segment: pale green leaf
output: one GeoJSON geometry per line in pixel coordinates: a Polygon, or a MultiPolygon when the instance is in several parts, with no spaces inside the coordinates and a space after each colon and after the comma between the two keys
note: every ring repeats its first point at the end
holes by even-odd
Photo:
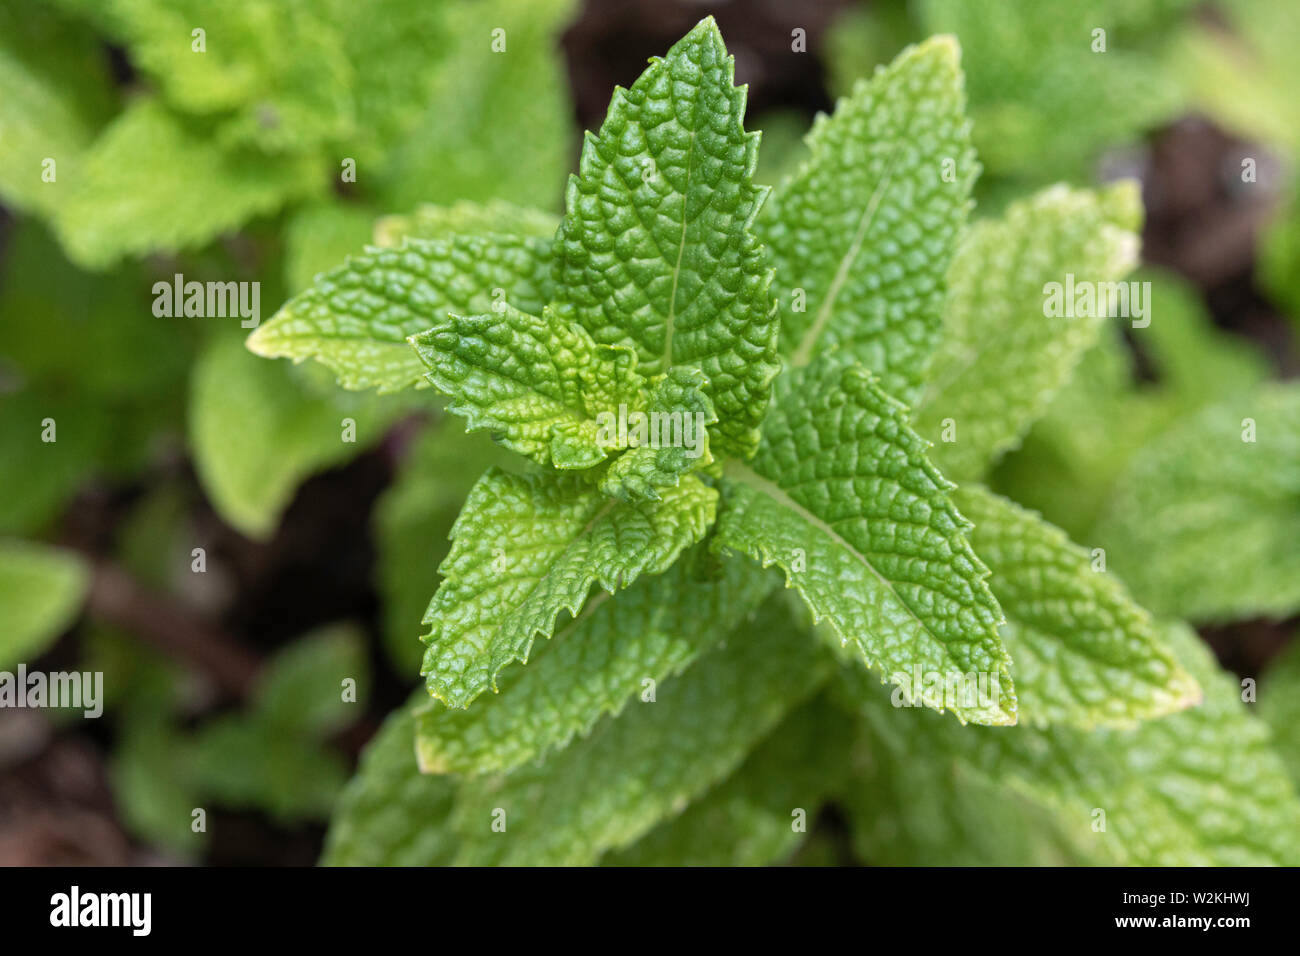
{"type": "Polygon", "coordinates": [[[720,649],[703,658],[683,674],[658,687],[655,700],[635,703],[616,719],[605,718],[587,738],[558,753],[541,766],[520,768],[504,778],[483,778],[463,785],[452,820],[463,841],[457,862],[480,865],[583,865],[596,862],[602,853],[629,844],[732,772],[790,709],[811,695],[827,674],[826,661],[812,641],[802,637],[780,598],[760,611],[758,619],[737,629],[720,649]],[[494,810],[505,813],[506,832],[493,832],[494,810]]]}
{"type": "Polygon", "coordinates": [[[978,222],[960,246],[949,273],[950,292],[943,338],[936,352],[917,411],[917,431],[936,444],[933,455],[944,472],[954,478],[978,478],[999,455],[1018,445],[1025,431],[1045,411],[1054,393],[1067,382],[1084,352],[1096,342],[1103,322],[1112,321],[1095,303],[1076,314],[1074,297],[1062,302],[1062,315],[1049,315],[1049,283],[1059,283],[1062,301],[1070,289],[1092,289],[1121,280],[1137,262],[1140,203],[1135,184],[1124,183],[1096,192],[1056,186],[1011,206],[1002,218],[978,222]]]}
{"type": "Polygon", "coordinates": [[[715,516],[717,493],[692,476],[664,493],[661,501],[622,502],[607,498],[577,478],[549,473],[515,477],[493,468],[477,483],[452,531],[452,550],[440,569],[444,578],[423,620],[430,626],[423,670],[430,694],[452,706],[463,707],[494,684],[497,673],[510,662],[526,661],[536,635],[551,636],[561,610],[576,617],[595,583],[610,593],[630,586],[640,574],[658,574],[667,569],[684,549],[702,538],[715,516]]]}
{"type": "Polygon", "coordinates": [[[902,53],[894,63],[838,102],[833,117],[819,119],[808,137],[810,156],[791,180],[778,189],[757,224],[759,237],[773,252],[781,314],[781,349],[796,368],[837,347],[854,356],[879,377],[885,390],[909,404],[920,387],[922,374],[939,336],[947,270],[971,205],[970,192],[979,168],[970,141],[957,43],[950,37],[938,37],[902,53]]]}
{"type": "Polygon", "coordinates": [[[75,619],[89,584],[89,569],[76,554],[18,539],[0,539],[0,616],[5,622],[0,638],[0,669],[9,669],[17,663],[28,663],[41,654],[75,619]]]}
{"type": "Polygon", "coordinates": [[[656,57],[630,90],[616,90],[600,134],[588,134],[578,174],[570,180],[566,215],[557,240],[557,297],[600,343],[632,345],[637,351],[643,376],[655,377],[676,364],[699,366],[709,381],[708,393],[721,420],[715,434],[718,452],[748,456],[754,451],[772,380],[779,370],[776,355],[777,320],[769,294],[771,275],[751,225],[767,190],[752,185],[759,136],[743,130],[745,91],[733,85],[733,65],[711,16],[700,23],[661,59],[656,57]]]}
{"type": "Polygon", "coordinates": [[[397,249],[368,248],[318,279],[314,286],[292,299],[248,338],[248,349],[265,357],[289,357],[299,362],[312,357],[328,367],[344,388],[394,391],[422,384],[426,369],[406,339],[445,320],[450,312],[467,315],[490,312],[497,303],[506,303],[523,312],[540,314],[550,295],[550,243],[544,239],[501,236],[459,236],[443,240],[408,239],[397,249]]]}
{"type": "Polygon", "coordinates": [[[603,595],[592,599],[574,621],[534,651],[528,667],[508,670],[500,678],[501,694],[478,700],[469,710],[450,709],[433,700],[417,713],[417,751],[424,772],[475,774],[509,770],[566,745],[577,735],[585,735],[603,714],[617,714],[647,691],[646,681],[662,682],[685,669],[755,608],[776,583],[771,575],[746,560],[717,563],[701,548],[684,555],[663,574],[643,578],[613,598],[603,595]]]}
{"type": "MultiPolygon", "coordinates": [[[[1016,709],[1006,654],[997,633],[1002,614],[985,581],[989,573],[966,541],[970,523],[959,514],[950,497],[952,487],[926,459],[924,443],[906,424],[906,408],[882,393],[864,368],[829,359],[779,379],[774,406],[765,423],[763,444],[751,466],[729,463],[717,533],[718,546],[743,551],[766,565],[778,564],[819,620],[828,617],[843,640],[853,642],[869,668],[895,683],[919,671],[948,678],[976,671],[997,684],[995,699],[955,706],[957,717],[982,723],[1014,724],[1016,709]]],[[[944,706],[927,693],[928,704],[944,706]]]]}
{"type": "Polygon", "coordinates": [[[363,634],[353,625],[331,625],[297,639],[269,660],[259,677],[255,701],[255,713],[279,733],[288,732],[325,736],[356,722],[366,710],[369,679],[369,666],[363,634]],[[345,698],[344,681],[353,681],[345,698]]]}
{"type": "Polygon", "coordinates": [[[1179,664],[1149,614],[1136,604],[1116,577],[1096,567],[1092,556],[1038,516],[976,485],[964,485],[953,494],[956,506],[975,526],[969,535],[971,546],[992,571],[989,584],[1008,621],[999,632],[1011,656],[1021,719],[1037,725],[1063,723],[1081,727],[1134,725],[1199,703],[1200,688],[1179,664]]]}

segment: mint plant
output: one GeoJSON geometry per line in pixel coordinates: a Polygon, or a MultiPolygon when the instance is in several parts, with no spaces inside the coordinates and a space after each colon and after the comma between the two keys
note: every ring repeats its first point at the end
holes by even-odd
{"type": "MultiPolygon", "coordinates": [[[[1087,547],[982,483],[998,458],[1018,445],[1101,335],[1106,317],[1049,320],[1042,288],[1068,274],[1114,283],[1136,264],[1141,207],[1131,183],[1091,191],[1054,186],[968,228],[976,162],[956,41],[940,36],[910,48],[850,92],[807,136],[807,159],[772,193],[752,184],[760,138],[743,127],[745,99],[715,24],[707,18],[613,99],[602,129],[588,136],[553,239],[541,213],[501,206],[387,220],[384,241],[322,276],[247,340],[261,356],[319,360],[349,389],[436,388],[471,432],[485,432],[517,457],[482,474],[462,508],[425,617],[422,699],[390,718],[337,811],[325,859],[337,863],[760,863],[787,857],[827,799],[847,807],[868,858],[907,850],[917,860],[986,855],[959,826],[983,818],[1014,836],[998,843],[1019,861],[1058,858],[1153,864],[1293,862],[1300,858],[1300,803],[1262,723],[1244,712],[1236,690],[1180,622],[1153,618],[1087,547]],[[884,820],[906,835],[882,844],[884,820]]],[[[1294,461],[1286,402],[1270,403],[1272,454],[1294,461]]]]}

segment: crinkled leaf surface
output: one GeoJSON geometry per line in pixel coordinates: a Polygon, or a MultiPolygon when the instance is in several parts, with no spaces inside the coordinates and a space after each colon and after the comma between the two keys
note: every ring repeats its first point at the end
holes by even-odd
{"type": "Polygon", "coordinates": [[[663,574],[642,578],[617,596],[597,595],[571,624],[536,649],[527,667],[508,670],[500,678],[501,694],[478,699],[468,710],[451,709],[436,701],[427,701],[417,714],[417,746],[421,766],[426,772],[475,774],[509,770],[568,744],[577,735],[586,734],[603,714],[618,714],[646,689],[645,680],[661,682],[685,669],[751,612],[776,583],[772,575],[745,561],[714,562],[707,552],[688,552],[663,574]]]}
{"type": "Polygon", "coordinates": [[[264,357],[314,358],[327,366],[345,388],[393,391],[421,384],[426,369],[406,339],[446,320],[450,312],[466,315],[489,312],[500,302],[525,312],[540,314],[550,294],[550,242],[544,239],[469,235],[438,240],[408,239],[398,248],[365,250],[320,278],[311,288],[292,299],[269,321],[264,323],[249,337],[248,348],[264,357]]]}
{"type": "Polygon", "coordinates": [[[667,569],[684,549],[700,539],[715,517],[717,493],[692,476],[664,494],[661,501],[622,502],[607,498],[578,478],[545,473],[517,477],[492,468],[476,485],[452,531],[452,550],[440,569],[445,579],[430,603],[424,623],[431,625],[423,669],[430,694],[451,706],[463,707],[494,684],[497,673],[513,661],[526,661],[536,635],[551,636],[561,610],[577,616],[596,582],[609,593],[628,587],[642,574],[658,574],[667,569]]]}
{"type": "Polygon", "coordinates": [[[1008,621],[999,632],[1010,653],[1021,719],[1036,724],[1063,723],[1081,727],[1122,726],[1165,715],[1200,702],[1200,688],[1178,663],[1159,628],[1112,574],[1094,568],[1091,555],[1038,516],[977,485],[968,484],[954,492],[954,503],[975,526],[969,535],[971,546],[992,571],[989,584],[1008,621]]]}
{"type": "Polygon", "coordinates": [[[705,19],[662,58],[656,58],[629,90],[616,90],[601,132],[587,135],[578,174],[569,181],[566,216],[557,239],[557,297],[600,343],[633,345],[645,376],[664,374],[673,364],[694,365],[704,372],[718,417],[717,446],[720,451],[747,457],[754,451],[772,380],[779,370],[776,355],[777,320],[768,294],[772,276],[751,225],[766,192],[752,183],[759,137],[742,129],[746,90],[733,86],[733,65],[711,16],[705,19]]]}
{"type": "Polygon", "coordinates": [[[617,719],[605,718],[589,735],[538,767],[520,768],[506,777],[477,780],[463,785],[454,816],[454,826],[464,841],[457,862],[473,864],[530,865],[582,865],[596,862],[603,852],[627,845],[732,772],[791,708],[810,696],[827,674],[827,660],[797,631],[782,599],[765,606],[755,621],[740,626],[720,648],[657,689],[656,700],[632,703],[617,719]],[[494,810],[505,811],[506,832],[493,832],[494,810]]]}
{"type": "Polygon", "coordinates": [[[978,222],[961,244],[949,274],[950,294],[943,333],[917,411],[917,431],[936,444],[932,454],[944,473],[956,479],[979,477],[997,456],[1018,444],[1024,432],[1046,409],[1053,394],[1066,383],[1083,353],[1096,342],[1102,322],[1111,321],[1094,308],[1084,315],[1047,316],[1047,283],[1111,283],[1122,279],[1137,262],[1140,203],[1135,186],[1125,183],[1097,192],[1055,186],[1010,207],[1002,218],[978,222]]]}
{"type": "Polygon", "coordinates": [[[924,443],[906,424],[906,408],[882,393],[865,369],[830,358],[780,378],[773,409],[765,422],[763,444],[751,465],[729,464],[716,540],[720,546],[745,552],[765,565],[778,564],[818,618],[828,618],[844,641],[852,641],[869,667],[895,682],[917,670],[949,677],[974,671],[996,677],[1000,691],[995,702],[954,708],[960,719],[995,724],[1014,723],[1016,710],[1007,657],[996,630],[1003,616],[985,581],[989,574],[966,540],[970,525],[950,500],[952,487],[926,459],[924,443]]]}
{"type": "Polygon", "coordinates": [[[874,372],[890,394],[910,403],[940,332],[946,273],[970,206],[970,192],[979,168],[969,140],[958,48],[952,37],[939,37],[903,52],[893,64],[840,100],[832,117],[820,117],[808,137],[810,156],[791,180],[779,187],[755,226],[761,239],[772,251],[776,267],[775,289],[781,306],[781,350],[796,367],[832,349],[844,349],[874,372]]]}
{"type": "Polygon", "coordinates": [[[61,634],[76,617],[89,582],[89,570],[75,554],[35,543],[13,539],[0,539],[0,615],[5,623],[0,639],[0,669],[9,669],[21,662],[29,662],[41,654],[50,643],[61,634]]]}

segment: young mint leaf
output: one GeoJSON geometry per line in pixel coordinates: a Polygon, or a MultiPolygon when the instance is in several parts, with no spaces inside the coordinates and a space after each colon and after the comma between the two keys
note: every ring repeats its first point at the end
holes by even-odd
{"type": "Polygon", "coordinates": [[[1200,688],[1179,664],[1149,614],[1135,604],[1115,577],[1093,567],[1092,556],[1047,522],[977,485],[964,485],[954,493],[954,503],[975,526],[969,536],[971,545],[991,570],[990,586],[1008,621],[999,632],[1012,657],[1020,718],[1034,724],[1064,723],[1079,727],[1124,726],[1166,715],[1200,702],[1200,688]]]}
{"type": "MultiPolygon", "coordinates": [[[[697,368],[676,366],[655,386],[644,413],[649,417],[650,443],[631,448],[612,462],[599,486],[604,493],[622,499],[644,497],[659,499],[659,489],[676,487],[682,476],[712,462],[707,426],[715,424],[718,420],[707,394],[707,380],[697,368]]],[[[617,415],[618,407],[609,405],[605,412],[610,415],[617,415]]]]}
{"type": "Polygon", "coordinates": [[[408,340],[428,370],[427,379],[441,392],[452,397],[451,411],[466,418],[468,432],[487,430],[505,446],[542,464],[561,469],[585,469],[600,463],[613,448],[601,440],[598,415],[617,412],[620,405],[640,408],[643,382],[635,369],[635,354],[628,348],[596,345],[582,327],[546,309],[540,318],[507,306],[490,314],[461,316],[454,314],[408,340]]]}
{"type": "Polygon", "coordinates": [[[978,222],[958,250],[948,276],[950,291],[944,336],[937,349],[917,411],[917,432],[935,443],[934,460],[952,478],[978,478],[997,456],[1018,444],[1025,431],[1047,407],[1053,394],[1067,381],[1083,353],[1096,341],[1102,324],[1111,320],[1095,307],[1076,317],[1048,315],[1048,282],[1066,286],[1067,276],[1090,284],[1118,282],[1137,263],[1140,202],[1135,185],[1126,182],[1097,192],[1055,186],[1010,207],[1003,218],[978,222]]]}
{"type": "Polygon", "coordinates": [[[755,748],[735,772],[672,819],[666,820],[633,845],[605,856],[601,865],[630,866],[758,866],[782,862],[801,844],[807,831],[796,826],[800,812],[809,828],[826,796],[837,787],[849,764],[850,727],[845,726],[844,717],[821,695],[792,711],[774,731],[755,748]]]}
{"type": "Polygon", "coordinates": [[[368,249],[320,278],[312,288],[290,300],[270,321],[262,324],[248,339],[248,348],[263,357],[315,358],[329,368],[344,388],[392,392],[421,384],[426,370],[406,339],[444,320],[452,312],[466,315],[490,312],[497,303],[506,303],[522,311],[540,314],[551,293],[549,240],[495,235],[491,236],[459,236],[442,240],[408,239],[397,249],[368,249]]]}
{"type": "Polygon", "coordinates": [[[477,774],[510,770],[567,745],[577,735],[585,735],[603,714],[616,715],[647,691],[647,681],[661,682],[685,669],[747,616],[773,588],[775,579],[751,562],[731,561],[711,570],[712,559],[700,549],[686,554],[661,575],[643,577],[614,599],[597,595],[559,635],[536,648],[527,668],[514,668],[500,675],[501,694],[482,699],[467,710],[451,709],[431,700],[417,711],[417,747],[421,768],[428,773],[477,774]]]}
{"type": "Polygon", "coordinates": [[[1228,620],[1261,615],[1284,617],[1300,609],[1300,488],[1300,385],[1268,385],[1254,392],[1224,399],[1159,436],[1140,452],[1116,483],[1116,494],[1090,538],[1105,548],[1109,563],[1144,604],[1159,614],[1179,613],[1192,620],[1228,620]]]}
{"type": "Polygon", "coordinates": [[[742,128],[746,91],[733,85],[733,65],[712,17],[706,18],[661,59],[655,58],[630,90],[617,89],[599,135],[587,134],[578,174],[569,181],[566,215],[557,239],[557,298],[600,343],[633,345],[646,378],[666,373],[672,365],[693,365],[703,370],[720,423],[714,435],[718,452],[749,457],[755,448],[772,381],[779,369],[776,353],[777,320],[769,294],[771,275],[751,225],[766,192],[752,183],[759,136],[742,128]]]}
{"type": "Polygon", "coordinates": [[[717,493],[691,476],[665,493],[660,501],[621,502],[605,497],[578,478],[545,473],[515,477],[492,468],[477,483],[453,529],[451,552],[440,569],[445,578],[430,604],[423,623],[430,625],[423,670],[430,694],[453,707],[463,707],[494,684],[497,673],[510,662],[526,661],[536,635],[551,636],[561,610],[577,616],[596,582],[610,593],[629,586],[642,574],[658,574],[670,567],[682,550],[701,539],[715,516],[717,493]]]}
{"type": "Polygon", "coordinates": [[[1182,625],[1170,625],[1165,634],[1181,663],[1204,690],[1202,705],[1126,730],[1082,730],[1061,726],[1035,728],[1026,723],[1011,730],[958,726],[918,709],[895,709],[870,679],[846,670],[842,674],[857,681],[852,691],[877,732],[893,736],[914,767],[929,766],[934,778],[951,777],[954,765],[991,784],[1031,798],[1051,813],[1063,834],[1080,852],[1120,864],[1154,866],[1295,864],[1300,861],[1300,803],[1280,760],[1271,749],[1267,726],[1244,710],[1236,680],[1221,672],[1194,632],[1182,625]]]}
{"type": "Polygon", "coordinates": [[[42,653],[76,618],[89,583],[89,570],[75,554],[53,548],[15,539],[0,539],[0,614],[6,623],[0,635],[0,669],[8,669],[21,662],[29,662],[42,653]]]}
{"type": "Polygon", "coordinates": [[[970,524],[958,512],[949,495],[953,488],[925,458],[925,444],[906,424],[906,408],[881,392],[865,368],[830,357],[778,379],[774,406],[765,423],[763,443],[752,465],[728,463],[716,539],[718,547],[740,550],[766,565],[778,564],[819,620],[827,617],[845,642],[852,640],[868,666],[894,682],[919,670],[947,678],[974,672],[997,678],[997,700],[953,708],[959,719],[994,724],[1014,724],[1017,710],[1005,653],[996,630],[1003,616],[985,581],[989,573],[966,542],[970,524]]]}
{"type": "Polygon", "coordinates": [[[776,266],[776,289],[782,313],[781,350],[796,368],[835,348],[844,349],[880,377],[884,390],[910,404],[939,335],[947,269],[971,205],[970,192],[979,168],[970,141],[957,43],[950,37],[937,37],[902,53],[893,64],[840,100],[832,118],[820,117],[808,137],[810,156],[792,180],[781,186],[756,224],[759,237],[772,251],[776,266]]]}
{"type": "Polygon", "coordinates": [[[421,774],[415,760],[413,719],[408,705],[393,712],[363,753],[357,774],[340,794],[327,836],[320,864],[330,866],[434,866],[450,864],[456,850],[455,834],[444,823],[453,806],[458,786],[454,778],[421,774]]]}
{"type": "Polygon", "coordinates": [[[761,609],[758,619],[739,628],[723,646],[657,689],[655,701],[638,702],[616,719],[604,718],[589,736],[537,766],[522,767],[503,778],[487,778],[462,785],[452,824],[463,842],[456,862],[478,865],[582,865],[596,862],[602,853],[625,846],[729,775],[792,708],[809,697],[828,675],[827,660],[810,640],[801,639],[782,598],[761,609]],[[505,811],[508,840],[492,830],[495,810],[505,811]]]}

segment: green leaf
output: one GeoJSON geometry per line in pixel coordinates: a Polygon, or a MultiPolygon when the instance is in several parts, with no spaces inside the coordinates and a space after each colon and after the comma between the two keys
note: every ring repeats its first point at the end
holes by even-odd
{"type": "Polygon", "coordinates": [[[544,239],[495,236],[459,236],[443,240],[408,239],[397,249],[367,249],[320,278],[311,288],[292,299],[269,321],[261,325],[248,339],[248,348],[263,357],[314,358],[330,368],[344,388],[390,392],[422,384],[425,368],[406,339],[444,320],[450,312],[465,315],[491,312],[497,303],[507,303],[520,311],[540,314],[550,295],[550,243],[544,239]]]}
{"type": "Polygon", "coordinates": [[[290,291],[295,294],[309,287],[319,275],[332,268],[352,253],[360,252],[371,239],[375,226],[374,211],[362,205],[332,201],[321,201],[302,206],[294,211],[286,223],[284,232],[286,281],[290,291]]]}
{"type": "Polygon", "coordinates": [[[770,735],[757,746],[735,772],[672,819],[666,820],[629,848],[605,856],[603,865],[632,866],[758,866],[783,861],[798,847],[824,799],[836,787],[847,768],[851,727],[845,726],[844,715],[830,706],[823,694],[794,710],[770,735]]]}
{"type": "Polygon", "coordinates": [[[586,739],[567,748],[539,766],[522,767],[503,778],[487,778],[463,784],[452,823],[464,842],[456,862],[477,865],[582,865],[594,863],[606,851],[626,846],[731,773],[792,707],[809,697],[827,675],[826,661],[810,640],[801,640],[782,599],[764,607],[756,621],[742,626],[723,646],[657,689],[655,701],[637,703],[616,719],[605,718],[586,739]],[[506,832],[493,832],[494,810],[505,811],[506,832]]]}
{"type": "Polygon", "coordinates": [[[751,225],[767,190],[752,185],[759,137],[742,129],[746,90],[733,86],[733,65],[711,16],[673,46],[665,59],[655,58],[630,90],[617,89],[599,135],[587,135],[578,175],[570,180],[566,215],[557,240],[557,297],[601,344],[628,344],[636,349],[644,377],[666,373],[673,364],[698,366],[709,380],[708,394],[720,418],[716,446],[721,453],[752,456],[773,379],[779,370],[776,354],[777,319],[768,293],[772,276],[751,225]]]}
{"type": "Polygon", "coordinates": [[[0,615],[6,623],[0,638],[0,669],[7,669],[20,662],[28,662],[41,654],[76,618],[89,583],[89,570],[79,558],[70,552],[15,539],[0,539],[0,615]]]}
{"type": "Polygon", "coordinates": [[[586,734],[603,714],[617,715],[647,689],[646,681],[662,682],[682,671],[742,621],[772,588],[775,580],[750,562],[730,561],[715,567],[711,557],[701,549],[682,555],[664,574],[644,577],[616,597],[596,596],[561,634],[535,649],[528,667],[512,669],[501,675],[501,693],[481,700],[467,710],[451,709],[433,700],[417,711],[417,752],[424,772],[476,774],[510,770],[569,744],[575,737],[586,734]]]}
{"type": "Polygon", "coordinates": [[[358,771],[340,795],[327,834],[321,864],[331,866],[435,866],[450,863],[457,844],[447,822],[458,786],[452,778],[421,774],[416,763],[414,748],[414,724],[408,705],[393,712],[362,755],[358,771]]]}
{"type": "Polygon", "coordinates": [[[451,706],[464,707],[495,683],[497,672],[514,661],[526,661],[536,635],[551,636],[561,610],[577,616],[596,582],[609,593],[630,586],[640,574],[658,574],[667,569],[684,549],[702,538],[715,516],[717,492],[691,477],[664,494],[661,501],[621,502],[606,498],[577,478],[547,474],[513,476],[491,468],[475,486],[452,532],[452,550],[440,569],[444,578],[423,620],[432,628],[423,639],[428,646],[423,669],[430,694],[451,706]]]}
{"type": "Polygon", "coordinates": [[[928,766],[935,778],[961,767],[1008,793],[1027,797],[1050,812],[1061,833],[1077,851],[1095,859],[1130,865],[1160,866],[1297,864],[1300,860],[1300,802],[1270,742],[1267,726],[1244,711],[1236,679],[1219,671],[1208,651],[1188,627],[1172,624],[1165,632],[1181,663],[1205,691],[1202,705],[1128,730],[1082,730],[1067,727],[961,728],[918,709],[895,709],[888,705],[886,695],[860,675],[854,691],[875,731],[895,741],[894,749],[917,768],[928,766]],[[1105,812],[1105,830],[1094,829],[1100,810],[1105,812]]]}
{"type": "Polygon", "coordinates": [[[979,168],[970,141],[957,43],[950,37],[938,37],[903,52],[890,67],[857,84],[851,95],[840,100],[832,117],[819,119],[808,136],[810,156],[792,180],[781,186],[757,223],[759,237],[772,251],[776,265],[776,289],[782,312],[781,349],[796,368],[833,349],[843,349],[879,376],[886,391],[910,403],[920,386],[922,374],[939,336],[947,270],[971,205],[970,192],[979,168]]]}
{"type": "Polygon", "coordinates": [[[369,664],[365,651],[364,635],[354,626],[345,624],[326,627],[294,641],[267,663],[265,671],[259,676],[254,713],[277,733],[299,733],[323,737],[355,722],[365,711],[369,679],[369,664]],[[353,680],[351,700],[345,700],[343,682],[353,680]]]}
{"type": "Polygon", "coordinates": [[[75,180],[75,166],[113,107],[112,82],[104,49],[90,30],[67,21],[40,0],[10,0],[0,11],[0,99],[6,105],[0,123],[0,197],[11,209],[50,214],[75,180]],[[43,179],[45,161],[54,160],[54,182],[43,179]]]}
{"type": "MultiPolygon", "coordinates": [[[[953,478],[977,478],[1000,454],[1018,445],[1023,434],[1046,409],[1054,393],[1067,382],[1084,352],[1095,343],[1106,317],[1094,306],[1084,315],[1051,317],[1047,283],[1075,289],[1066,282],[1117,283],[1137,263],[1138,241],[1134,233],[1141,213],[1136,185],[1122,183],[1097,192],[1055,186],[1010,207],[1002,218],[978,222],[960,247],[949,273],[950,296],[944,336],[937,350],[917,412],[917,430],[936,444],[934,459],[953,478]]],[[[1062,305],[1072,311],[1073,301],[1062,305]]]]}
{"type": "Polygon", "coordinates": [[[385,648],[399,675],[417,675],[423,654],[423,646],[414,639],[429,601],[429,582],[437,580],[437,570],[448,550],[447,538],[462,503],[486,467],[523,464],[520,459],[482,435],[467,435],[458,420],[448,416],[420,433],[393,482],[377,500],[373,518],[379,565],[377,583],[382,597],[385,648]]]}
{"type": "Polygon", "coordinates": [[[1109,565],[1127,582],[1141,602],[1159,614],[1179,613],[1195,621],[1226,620],[1262,615],[1285,617],[1300,609],[1300,496],[1300,385],[1273,385],[1222,400],[1159,436],[1138,454],[1116,484],[1117,492],[1091,537],[1106,549],[1109,565]]]}
{"type": "Polygon", "coordinates": [[[223,151],[202,124],[176,116],[152,98],[142,97],[129,104],[93,145],[78,168],[78,177],[58,205],[56,226],[69,257],[87,269],[106,268],[122,258],[154,252],[173,253],[202,246],[220,234],[238,228],[254,216],[272,214],[288,201],[318,193],[325,183],[314,163],[295,157],[269,157],[250,150],[223,151]]]}
{"type": "Polygon", "coordinates": [[[1274,747],[1286,766],[1295,786],[1300,790],[1300,641],[1293,637],[1291,643],[1268,666],[1258,693],[1258,709],[1260,718],[1270,726],[1274,736],[1274,747]]]}
{"type": "MultiPolygon", "coordinates": [[[[676,366],[655,386],[644,412],[648,417],[649,438],[646,444],[635,445],[612,462],[600,484],[603,493],[623,499],[642,497],[658,499],[660,489],[677,487],[682,475],[711,464],[708,427],[718,420],[707,394],[707,380],[697,368],[676,366]]],[[[611,404],[606,407],[607,421],[617,418],[621,411],[611,404]]]]}
{"type": "Polygon", "coordinates": [[[244,350],[238,337],[222,334],[209,343],[195,366],[191,389],[189,434],[198,475],[211,501],[225,520],[243,533],[256,538],[269,536],[300,482],[316,471],[351,458],[359,450],[380,439],[400,408],[389,402],[337,392],[315,393],[304,386],[285,364],[264,362],[244,350]],[[345,418],[355,423],[355,439],[346,442],[349,429],[345,418]]]}
{"type": "Polygon", "coordinates": [[[617,411],[620,404],[640,407],[642,380],[635,370],[635,356],[629,349],[597,346],[582,327],[546,309],[540,318],[507,306],[490,314],[450,316],[408,340],[429,371],[426,377],[438,390],[452,397],[451,411],[466,418],[468,432],[487,430],[503,445],[540,463],[560,469],[586,469],[604,460],[612,447],[600,439],[597,415],[617,411]]]}
{"type": "MultiPolygon", "coordinates": [[[[828,618],[844,642],[852,640],[869,668],[896,682],[919,671],[946,679],[975,672],[996,681],[997,699],[952,708],[961,720],[1001,724],[1015,723],[1016,707],[1006,655],[996,630],[1003,616],[985,582],[988,572],[966,541],[971,524],[959,514],[950,497],[952,487],[925,458],[923,441],[908,428],[905,407],[882,393],[866,370],[831,358],[778,379],[775,405],[765,424],[763,444],[751,466],[729,462],[716,538],[718,546],[743,551],[764,564],[780,566],[818,619],[828,618]]],[[[945,703],[927,694],[927,703],[942,708],[945,703]]]]}
{"type": "Polygon", "coordinates": [[[999,632],[1012,658],[1020,718],[1034,724],[1064,723],[1085,728],[1097,726],[1130,726],[1139,721],[1160,717],[1199,703],[1201,690],[1179,664],[1149,614],[1133,602],[1117,578],[1093,567],[1093,558],[1058,529],[1018,506],[976,485],[964,485],[954,493],[954,503],[975,526],[970,535],[970,544],[991,569],[990,586],[1008,621],[999,632]]]}
{"type": "Polygon", "coordinates": [[[448,206],[421,204],[411,213],[384,216],[375,223],[374,240],[376,245],[388,248],[399,247],[405,238],[448,239],[457,235],[471,235],[482,236],[498,234],[549,239],[555,235],[560,221],[558,217],[548,212],[494,200],[484,203],[460,201],[448,206]]]}

